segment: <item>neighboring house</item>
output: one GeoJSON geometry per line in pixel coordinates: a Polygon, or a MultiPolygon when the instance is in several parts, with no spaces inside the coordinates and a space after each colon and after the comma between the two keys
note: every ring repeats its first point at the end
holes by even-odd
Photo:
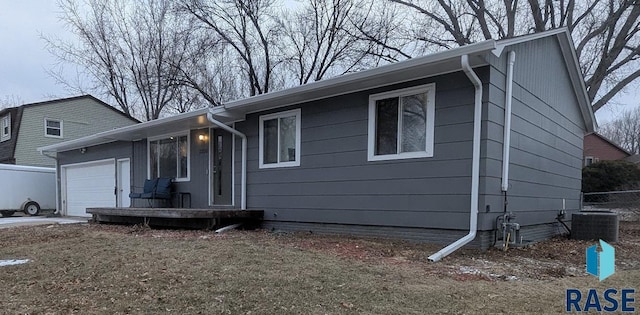
{"type": "Polygon", "coordinates": [[[145,179],[161,176],[175,177],[175,190],[189,193],[191,208],[226,207],[264,210],[264,228],[380,236],[447,243],[465,236],[461,244],[473,239],[472,245],[486,248],[492,244],[497,221],[504,213],[513,212],[521,228],[518,240],[541,240],[563,231],[556,220],[563,207],[569,214],[579,211],[580,202],[583,136],[595,129],[595,119],[586,92],[570,35],[563,29],[503,40],[490,40],[373,69],[235,101],[219,106],[92,135],[84,138],[42,148],[44,152],[57,153],[60,181],[60,210],[63,215],[86,215],[85,207],[129,207],[128,191],[134,186],[141,187],[145,179]],[[510,77],[509,59],[515,58],[510,77]]]}
{"type": "Polygon", "coordinates": [[[51,158],[41,155],[37,148],[87,136],[98,132],[135,124],[139,122],[100,100],[90,95],[73,97],[28,104],[17,107],[0,110],[0,163],[51,167],[55,166],[55,161],[51,158]]]}
{"type": "Polygon", "coordinates": [[[595,132],[587,134],[584,138],[584,147],[583,160],[584,166],[588,166],[596,162],[600,161],[621,160],[629,157],[633,154],[629,152],[605,137],[595,132]]]}

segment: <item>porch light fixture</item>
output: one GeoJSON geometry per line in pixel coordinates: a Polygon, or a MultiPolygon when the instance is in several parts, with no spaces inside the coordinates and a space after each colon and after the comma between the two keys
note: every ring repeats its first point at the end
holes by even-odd
{"type": "Polygon", "coordinates": [[[87,149],[88,148],[82,147],[84,148],[80,148],[80,153],[82,154],[86,153],[87,149]]]}
{"type": "Polygon", "coordinates": [[[198,140],[201,142],[205,142],[209,139],[208,138],[205,134],[202,134],[198,135],[198,140]]]}

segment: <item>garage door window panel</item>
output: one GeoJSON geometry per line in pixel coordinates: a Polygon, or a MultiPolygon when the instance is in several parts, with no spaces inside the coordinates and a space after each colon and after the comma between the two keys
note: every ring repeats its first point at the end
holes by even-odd
{"type": "Polygon", "coordinates": [[[149,172],[150,178],[166,177],[173,178],[177,181],[184,181],[189,180],[189,140],[187,135],[178,135],[169,137],[151,140],[149,142],[149,164],[150,168],[149,172]]]}

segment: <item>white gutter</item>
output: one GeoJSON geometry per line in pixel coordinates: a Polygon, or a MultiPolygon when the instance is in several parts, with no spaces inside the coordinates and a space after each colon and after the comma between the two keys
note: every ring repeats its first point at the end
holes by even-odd
{"type": "Polygon", "coordinates": [[[469,64],[468,55],[461,55],[461,63],[462,69],[475,87],[474,109],[474,125],[473,142],[472,165],[471,192],[471,205],[470,214],[469,233],[465,236],[428,257],[429,260],[436,262],[450,254],[470,242],[475,238],[477,229],[477,221],[479,197],[480,144],[481,132],[482,98],[482,83],[469,64]]]}
{"type": "Polygon", "coordinates": [[[502,178],[501,187],[503,192],[507,192],[509,185],[508,181],[509,179],[510,147],[511,130],[512,106],[513,73],[513,71],[515,60],[515,51],[510,51],[508,55],[508,59],[506,80],[504,124],[503,152],[502,167],[502,178]]]}
{"type": "Polygon", "coordinates": [[[212,109],[211,107],[207,113],[207,119],[213,124],[221,128],[222,129],[242,138],[242,157],[241,180],[241,210],[246,210],[246,186],[247,152],[247,139],[246,135],[231,127],[217,120],[213,116],[212,109]]]}

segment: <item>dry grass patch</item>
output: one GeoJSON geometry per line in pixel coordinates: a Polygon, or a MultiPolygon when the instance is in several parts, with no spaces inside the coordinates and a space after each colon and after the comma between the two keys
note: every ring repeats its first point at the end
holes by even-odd
{"type": "Polygon", "coordinates": [[[584,251],[588,243],[556,239],[529,248],[505,252],[493,251],[462,250],[438,263],[430,263],[426,259],[438,246],[384,240],[298,234],[273,234],[262,231],[235,231],[221,235],[199,231],[152,230],[135,227],[100,225],[58,225],[0,230],[0,259],[32,259],[29,264],[0,267],[0,297],[3,302],[3,311],[10,314],[166,314],[414,314],[437,313],[461,314],[490,313],[563,313],[565,288],[610,287],[633,287],[640,283],[639,257],[640,237],[638,226],[623,224],[622,241],[617,246],[619,272],[602,283],[584,273],[584,251]]]}

